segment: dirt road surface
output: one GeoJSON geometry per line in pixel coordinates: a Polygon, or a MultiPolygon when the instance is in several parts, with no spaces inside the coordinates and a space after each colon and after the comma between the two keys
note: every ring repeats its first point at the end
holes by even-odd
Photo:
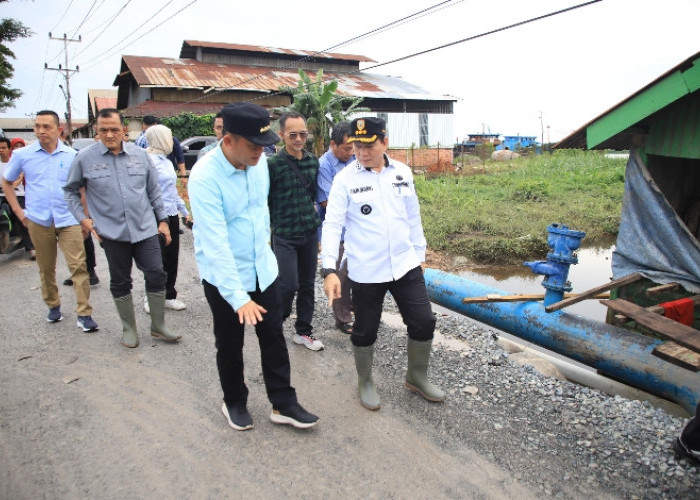
{"type": "MultiPolygon", "coordinates": [[[[315,353],[289,342],[293,382],[303,406],[322,417],[317,427],[304,431],[273,424],[260,373],[259,352],[254,334],[247,335],[245,350],[246,376],[250,391],[249,407],[256,427],[247,433],[230,430],[220,412],[221,402],[210,313],[197,278],[190,232],[184,234],[180,265],[179,296],[189,307],[183,312],[168,311],[166,320],[183,334],[183,341],[175,346],[152,340],[148,334],[148,316],[137,306],[141,345],[134,350],[120,346],[121,326],[109,293],[106,261],[98,247],[98,273],[103,282],[92,289],[91,301],[100,331],[87,334],[77,329],[73,289],[59,284],[65,320],[56,324],[46,323],[36,264],[22,255],[0,262],[0,285],[2,292],[0,331],[0,499],[47,498],[311,498],[534,498],[540,496],[531,486],[514,479],[485,455],[465,446],[442,446],[430,416],[448,411],[446,405],[430,404],[399,387],[383,400],[380,412],[369,412],[359,406],[356,394],[356,377],[348,337],[336,330],[319,332],[327,349],[315,353]]],[[[135,271],[134,301],[140,306],[144,291],[139,271],[135,271]]],[[[65,264],[59,255],[58,283],[68,276],[65,264]]],[[[376,377],[382,384],[382,370],[378,367],[376,377]]]]}

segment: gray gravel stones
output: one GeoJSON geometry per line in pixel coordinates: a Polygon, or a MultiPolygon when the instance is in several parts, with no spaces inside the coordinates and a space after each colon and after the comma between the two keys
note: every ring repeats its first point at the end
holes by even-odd
{"type": "MultiPolygon", "coordinates": [[[[429,429],[429,436],[445,448],[474,450],[512,472],[514,478],[539,488],[544,495],[559,498],[700,498],[700,469],[675,457],[670,445],[687,420],[674,417],[648,403],[605,394],[597,390],[542,375],[530,366],[513,364],[497,342],[499,331],[462,316],[437,315],[437,329],[448,338],[464,340],[467,346],[465,353],[434,345],[429,378],[447,392],[448,398],[444,404],[429,404],[403,388],[406,362],[406,329],[381,323],[375,353],[375,368],[380,374],[378,388],[384,404],[400,405],[406,411],[406,419],[429,429]]],[[[333,318],[319,282],[314,326],[317,332],[333,331],[333,318]]],[[[394,301],[388,295],[384,311],[398,313],[394,301]]],[[[349,336],[338,347],[350,349],[349,336]]]]}

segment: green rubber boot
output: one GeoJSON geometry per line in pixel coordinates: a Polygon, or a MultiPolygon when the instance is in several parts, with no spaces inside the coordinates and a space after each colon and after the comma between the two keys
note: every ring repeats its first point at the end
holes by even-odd
{"type": "Polygon", "coordinates": [[[147,297],[150,310],[151,322],[151,335],[167,342],[177,342],[182,336],[173,332],[165,325],[164,315],[165,307],[165,291],[153,292],[147,293],[147,297]]]}
{"type": "Polygon", "coordinates": [[[123,332],[122,343],[125,347],[134,348],[139,345],[139,340],[137,332],[135,316],[132,295],[131,294],[113,299],[114,301],[118,312],[122,322],[123,332]]]}
{"type": "Polygon", "coordinates": [[[375,387],[372,375],[372,367],[373,361],[374,345],[363,347],[353,346],[353,350],[358,378],[358,386],[361,404],[365,408],[373,411],[380,409],[380,399],[375,387]]]}
{"type": "Polygon", "coordinates": [[[419,394],[427,400],[434,402],[441,402],[445,400],[445,393],[440,388],[429,382],[427,376],[432,340],[424,341],[417,341],[409,338],[407,346],[408,358],[408,367],[406,377],[405,386],[410,390],[419,394]]]}

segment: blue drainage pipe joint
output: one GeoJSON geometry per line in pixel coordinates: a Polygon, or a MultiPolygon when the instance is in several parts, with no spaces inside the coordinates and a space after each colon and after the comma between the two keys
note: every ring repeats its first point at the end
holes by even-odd
{"type": "Polygon", "coordinates": [[[579,263],[575,251],[580,247],[581,241],[586,235],[584,231],[570,230],[568,226],[555,223],[547,227],[548,235],[547,244],[553,250],[547,254],[547,261],[524,262],[524,265],[530,267],[533,273],[546,276],[542,283],[546,290],[544,300],[545,306],[558,302],[563,299],[564,293],[572,290],[572,286],[568,280],[568,276],[570,265],[579,263]]]}

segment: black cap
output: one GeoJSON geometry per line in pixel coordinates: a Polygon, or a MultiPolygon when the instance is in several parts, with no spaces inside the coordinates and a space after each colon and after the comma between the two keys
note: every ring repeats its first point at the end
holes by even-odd
{"type": "Polygon", "coordinates": [[[238,103],[228,104],[222,108],[222,114],[225,132],[239,135],[257,145],[264,146],[273,144],[279,141],[279,136],[271,130],[269,112],[264,108],[258,105],[246,102],[236,102],[238,103]]]}
{"type": "Polygon", "coordinates": [[[377,140],[379,136],[383,137],[386,136],[386,123],[384,119],[374,117],[355,118],[351,123],[351,130],[348,138],[348,142],[353,142],[357,141],[365,143],[371,143],[377,140]]]}

